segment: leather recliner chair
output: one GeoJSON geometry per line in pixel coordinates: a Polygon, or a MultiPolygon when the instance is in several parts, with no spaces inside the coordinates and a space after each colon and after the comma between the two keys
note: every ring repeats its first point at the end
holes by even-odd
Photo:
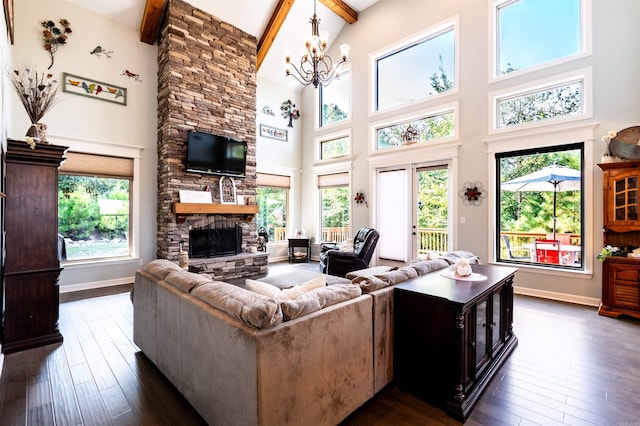
{"type": "Polygon", "coordinates": [[[361,228],[355,235],[353,243],[353,251],[349,250],[330,249],[320,253],[320,268],[323,273],[331,275],[343,277],[348,273],[352,271],[364,269],[368,267],[379,239],[379,234],[375,229],[369,228],[361,228]]]}

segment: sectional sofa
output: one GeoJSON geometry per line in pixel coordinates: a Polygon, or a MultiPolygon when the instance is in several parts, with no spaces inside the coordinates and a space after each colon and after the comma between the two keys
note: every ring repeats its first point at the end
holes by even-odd
{"type": "MultiPolygon", "coordinates": [[[[392,381],[393,363],[393,284],[447,267],[459,257],[478,259],[468,252],[455,252],[441,259],[419,261],[398,269],[380,273],[379,269],[369,274],[365,271],[348,279],[327,278],[329,285],[318,287],[291,299],[271,297],[231,284],[213,280],[207,275],[187,272],[167,260],[154,260],[137,272],[132,297],[134,308],[134,342],[184,396],[210,425],[336,425],[392,381]]],[[[290,283],[284,277],[263,279],[287,288],[290,283]]]]}

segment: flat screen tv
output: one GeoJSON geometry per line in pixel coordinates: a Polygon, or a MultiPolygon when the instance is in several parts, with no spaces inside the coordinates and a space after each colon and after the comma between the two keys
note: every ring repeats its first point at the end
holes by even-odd
{"type": "Polygon", "coordinates": [[[220,136],[212,134],[190,131],[188,137],[187,171],[191,172],[211,174],[241,177],[245,177],[246,167],[246,162],[247,142],[234,140],[228,137],[220,136]]]}

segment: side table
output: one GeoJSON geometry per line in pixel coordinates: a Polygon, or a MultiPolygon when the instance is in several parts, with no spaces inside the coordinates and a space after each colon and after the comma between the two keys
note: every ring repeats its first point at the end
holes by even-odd
{"type": "Polygon", "coordinates": [[[288,238],[289,258],[289,263],[308,263],[310,258],[311,252],[311,240],[308,238],[288,238]],[[305,249],[302,255],[296,255],[295,248],[301,248],[305,249]]]}

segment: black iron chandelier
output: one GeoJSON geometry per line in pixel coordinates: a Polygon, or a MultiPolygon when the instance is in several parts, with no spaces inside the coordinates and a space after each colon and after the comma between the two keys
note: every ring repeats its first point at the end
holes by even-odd
{"type": "Polygon", "coordinates": [[[286,76],[291,75],[303,85],[305,86],[313,84],[316,89],[320,85],[325,86],[329,84],[339,68],[347,59],[349,47],[346,43],[340,46],[342,60],[334,65],[331,57],[325,54],[327,46],[328,33],[319,31],[319,20],[316,14],[316,1],[314,0],[314,11],[313,16],[310,20],[312,31],[311,37],[305,41],[306,52],[302,56],[298,67],[292,63],[289,55],[286,56],[286,76]],[[293,69],[297,74],[292,73],[293,69]]]}

